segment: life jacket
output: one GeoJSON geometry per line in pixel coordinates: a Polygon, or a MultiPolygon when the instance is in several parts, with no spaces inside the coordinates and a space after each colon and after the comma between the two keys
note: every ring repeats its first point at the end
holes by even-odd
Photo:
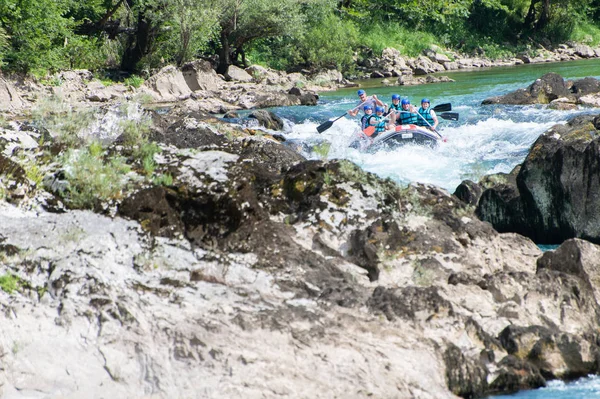
{"type": "Polygon", "coordinates": [[[372,114],[370,115],[366,114],[361,117],[361,129],[364,130],[369,124],[369,118],[374,115],[372,114]]]}
{"type": "Polygon", "coordinates": [[[403,109],[402,108],[400,102],[399,103],[395,105],[396,104],[391,103],[388,109],[388,113],[393,110],[399,111],[403,109]]]}
{"type": "Polygon", "coordinates": [[[372,138],[376,137],[379,133],[385,130],[385,123],[383,115],[381,116],[373,115],[369,115],[366,119],[366,125],[363,131],[366,135],[372,138]],[[369,127],[373,127],[376,129],[369,134],[368,132],[364,131],[364,130],[369,127]]]}
{"type": "Polygon", "coordinates": [[[431,115],[431,108],[423,109],[423,107],[419,108],[418,113],[424,118],[419,118],[417,122],[418,127],[419,126],[424,126],[431,127],[436,123],[431,115]]]}
{"type": "Polygon", "coordinates": [[[402,111],[399,116],[398,120],[399,120],[400,124],[404,125],[407,124],[417,124],[419,118],[417,114],[415,113],[411,113],[407,111],[402,111]]]}

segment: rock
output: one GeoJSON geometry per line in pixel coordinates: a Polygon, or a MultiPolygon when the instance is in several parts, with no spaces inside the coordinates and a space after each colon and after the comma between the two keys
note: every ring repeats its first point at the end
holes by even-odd
{"type": "Polygon", "coordinates": [[[579,97],[584,96],[590,94],[598,94],[600,91],[600,81],[594,78],[590,77],[586,77],[586,78],[575,81],[572,85],[570,91],[579,97]]]}
{"type": "Polygon", "coordinates": [[[501,184],[494,188],[484,191],[477,207],[477,213],[479,217],[491,223],[500,231],[513,231],[527,236],[540,243],[560,243],[570,238],[583,237],[593,242],[600,242],[600,232],[595,209],[599,206],[593,198],[600,198],[600,194],[595,194],[600,188],[590,176],[600,169],[600,161],[595,154],[599,151],[600,139],[597,127],[600,117],[586,115],[573,118],[565,125],[556,125],[539,137],[533,145],[520,170],[514,183],[501,184]]]}
{"type": "Polygon", "coordinates": [[[551,72],[544,75],[538,79],[526,89],[520,89],[514,92],[501,96],[486,99],[482,101],[482,105],[495,104],[512,104],[516,105],[537,104],[547,104],[556,99],[562,97],[570,97],[571,93],[567,88],[563,78],[559,75],[551,72]]]}
{"type": "Polygon", "coordinates": [[[476,205],[480,197],[482,192],[482,188],[478,184],[474,182],[469,180],[465,180],[455,189],[454,195],[464,202],[470,205],[476,205]]]}
{"type": "Polygon", "coordinates": [[[596,302],[600,305],[600,247],[583,240],[577,239],[568,239],[555,250],[547,252],[538,260],[537,264],[538,270],[544,269],[551,270],[568,274],[578,277],[582,280],[582,286],[589,290],[594,297],[596,302]]]}
{"type": "Polygon", "coordinates": [[[580,44],[578,44],[573,48],[576,55],[577,55],[583,58],[592,58],[596,56],[596,54],[594,50],[590,47],[586,45],[580,44]]]}
{"type": "Polygon", "coordinates": [[[272,130],[283,130],[283,121],[278,116],[273,113],[269,111],[262,110],[258,110],[253,112],[249,116],[249,118],[253,118],[258,120],[259,124],[260,125],[272,130]]]}
{"type": "Polygon", "coordinates": [[[23,100],[18,92],[13,85],[6,80],[0,75],[0,111],[13,111],[22,109],[25,105],[25,101],[23,100]]]}
{"type": "Polygon", "coordinates": [[[254,79],[251,75],[244,70],[234,65],[230,65],[227,71],[226,75],[229,81],[230,80],[236,82],[241,82],[248,83],[253,81],[254,79]]]}
{"type": "Polygon", "coordinates": [[[168,66],[163,68],[156,74],[152,76],[144,82],[142,91],[151,94],[156,101],[161,102],[169,102],[180,101],[190,97],[192,93],[182,72],[174,66],[168,66]]]}
{"type": "Polygon", "coordinates": [[[222,145],[228,140],[221,134],[219,134],[217,130],[206,122],[202,121],[203,117],[197,114],[197,118],[192,114],[183,117],[153,114],[154,126],[151,136],[152,140],[179,148],[196,148],[204,146],[218,145],[222,145]]]}
{"type": "Polygon", "coordinates": [[[596,94],[586,95],[582,96],[578,98],[580,104],[588,106],[600,108],[600,93],[594,93],[596,94]]]}
{"type": "Polygon", "coordinates": [[[182,66],[181,71],[187,85],[191,91],[204,90],[213,91],[218,90],[222,81],[221,79],[208,61],[196,60],[197,61],[190,62],[182,66]]]}

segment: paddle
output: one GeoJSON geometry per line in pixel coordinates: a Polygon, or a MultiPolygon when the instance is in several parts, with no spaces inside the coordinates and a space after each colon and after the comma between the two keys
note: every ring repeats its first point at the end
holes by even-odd
{"type": "Polygon", "coordinates": [[[344,113],[344,114],[337,118],[331,121],[328,121],[318,126],[317,129],[318,133],[322,133],[324,131],[328,129],[332,126],[334,122],[340,119],[346,115],[347,115],[347,112],[344,113]]]}
{"type": "Polygon", "coordinates": [[[447,112],[437,115],[444,119],[448,120],[457,121],[459,120],[459,114],[457,113],[447,112]]]}
{"type": "Polygon", "coordinates": [[[451,111],[452,109],[451,103],[443,103],[445,104],[440,104],[432,108],[435,112],[442,112],[451,111]]]}

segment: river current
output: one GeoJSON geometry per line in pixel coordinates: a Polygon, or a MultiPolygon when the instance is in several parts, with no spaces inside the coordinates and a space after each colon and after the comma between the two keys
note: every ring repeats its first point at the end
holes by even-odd
{"type": "Polygon", "coordinates": [[[359,116],[354,118],[346,116],[335,122],[331,127],[319,135],[315,127],[326,121],[338,117],[358,103],[356,88],[322,93],[319,104],[315,107],[284,107],[270,109],[286,121],[285,136],[294,143],[304,144],[303,148],[318,148],[304,153],[308,158],[348,159],[356,163],[366,170],[406,185],[412,181],[435,184],[451,192],[466,178],[477,182],[483,175],[500,172],[509,172],[524,159],[531,145],[541,133],[557,123],[564,123],[575,114],[600,112],[596,109],[583,107],[570,111],[551,110],[546,106],[508,106],[502,105],[482,106],[481,102],[486,98],[507,93],[527,86],[547,72],[555,72],[568,79],[576,79],[588,76],[600,78],[600,60],[587,60],[564,63],[552,63],[491,68],[485,70],[444,72],[456,82],[409,86],[383,87],[380,79],[359,82],[369,95],[375,94],[388,105],[394,92],[410,99],[413,104],[418,105],[423,97],[430,99],[432,107],[444,103],[452,103],[452,111],[459,114],[459,121],[440,120],[439,130],[446,140],[435,148],[405,146],[394,150],[366,153],[347,147],[359,133],[359,116]]]}
{"type": "MultiPolygon", "coordinates": [[[[440,73],[451,78],[456,82],[414,86],[384,87],[379,79],[359,82],[369,95],[375,94],[389,105],[393,93],[407,97],[417,106],[424,97],[430,99],[432,106],[444,103],[452,103],[452,112],[459,113],[459,121],[440,120],[439,131],[447,139],[435,148],[405,146],[394,150],[365,153],[348,147],[359,132],[359,117],[343,117],[320,135],[315,128],[326,121],[339,117],[358,103],[356,89],[346,89],[322,94],[316,107],[284,107],[270,109],[285,120],[286,125],[284,135],[294,145],[305,150],[304,156],[314,159],[349,159],[368,171],[390,178],[402,184],[413,182],[431,183],[453,192],[458,184],[465,179],[477,181],[484,175],[500,172],[509,172],[523,161],[536,138],[554,124],[563,123],[579,113],[600,114],[600,109],[581,107],[571,111],[552,110],[545,106],[508,106],[502,105],[482,106],[481,102],[486,98],[504,94],[528,86],[545,73],[555,72],[567,79],[577,79],[589,76],[600,78],[600,59],[558,63],[550,63],[493,68],[471,71],[459,71],[440,73]]],[[[519,398],[524,399],[583,399],[600,398],[600,377],[591,376],[572,383],[553,381],[546,387],[538,390],[520,392],[514,395],[497,396],[493,399],[519,398]]]]}

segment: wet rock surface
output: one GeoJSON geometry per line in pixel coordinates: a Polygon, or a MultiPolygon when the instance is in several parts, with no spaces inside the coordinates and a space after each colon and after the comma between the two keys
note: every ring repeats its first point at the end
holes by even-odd
{"type": "Polygon", "coordinates": [[[489,221],[499,231],[513,231],[527,236],[540,243],[557,244],[574,237],[583,238],[596,243],[600,243],[600,232],[598,228],[598,194],[599,148],[598,129],[600,117],[591,115],[582,115],[574,118],[564,125],[556,125],[540,136],[532,146],[530,152],[521,166],[514,180],[497,177],[497,184],[489,184],[488,189],[483,192],[477,206],[477,214],[482,220],[489,221]]]}
{"type": "Polygon", "coordinates": [[[499,104],[521,105],[540,104],[553,104],[556,108],[560,107],[556,104],[563,104],[568,103],[598,106],[595,104],[600,96],[600,83],[596,78],[588,77],[574,81],[566,81],[558,74],[551,72],[539,78],[528,87],[523,89],[519,89],[506,95],[489,98],[482,101],[482,105],[499,104]]]}

